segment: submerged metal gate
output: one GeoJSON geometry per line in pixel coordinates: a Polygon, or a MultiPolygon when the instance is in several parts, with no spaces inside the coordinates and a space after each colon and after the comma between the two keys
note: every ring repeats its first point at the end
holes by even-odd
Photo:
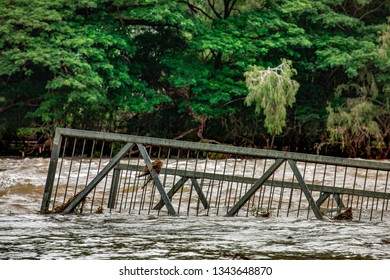
{"type": "Polygon", "coordinates": [[[108,133],[58,128],[55,135],[51,159],[41,207],[41,213],[82,213],[123,212],[131,214],[176,215],[275,216],[286,216],[323,219],[325,216],[331,218],[348,208],[352,209],[354,220],[383,220],[389,205],[390,194],[388,188],[390,164],[385,162],[358,160],[228,146],[108,133]]]}

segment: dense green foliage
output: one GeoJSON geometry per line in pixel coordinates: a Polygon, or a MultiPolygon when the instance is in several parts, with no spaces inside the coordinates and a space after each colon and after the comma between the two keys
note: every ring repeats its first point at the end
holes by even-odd
{"type": "Polygon", "coordinates": [[[272,136],[272,142],[268,145],[273,148],[274,137],[277,135],[282,133],[284,128],[286,125],[286,107],[287,105],[291,107],[295,101],[295,96],[300,85],[295,81],[290,78],[297,72],[291,66],[291,61],[282,60],[282,62],[278,67],[264,69],[254,66],[248,71],[244,73],[249,92],[245,100],[247,105],[256,104],[255,112],[259,114],[262,110],[265,116],[264,125],[267,130],[272,136]]]}
{"type": "MultiPolygon", "coordinates": [[[[56,126],[121,132],[162,137],[221,142],[237,145],[262,147],[269,146],[269,138],[275,137],[274,145],[277,149],[354,156],[387,157],[390,150],[390,68],[389,43],[390,33],[388,20],[390,5],[387,0],[294,0],[91,0],[1,0],[0,6],[0,154],[10,150],[12,140],[41,140],[51,138],[56,126]],[[291,62],[294,68],[275,95],[268,95],[275,97],[276,107],[262,106],[256,108],[246,105],[244,101],[252,90],[244,79],[256,69],[276,69],[282,60],[291,62]],[[295,82],[291,91],[288,87],[293,73],[295,82]],[[280,115],[275,118],[275,107],[280,115]]],[[[272,89],[265,86],[257,92],[265,94],[272,89]]]]}

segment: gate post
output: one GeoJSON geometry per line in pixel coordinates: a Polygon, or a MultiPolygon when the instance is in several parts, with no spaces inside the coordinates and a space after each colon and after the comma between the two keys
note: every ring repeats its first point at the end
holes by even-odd
{"type": "Polygon", "coordinates": [[[46,181],[44,193],[40,212],[42,213],[46,213],[49,211],[49,207],[52,191],[52,190],[54,183],[57,166],[62,140],[61,130],[60,128],[56,128],[53,144],[48,173],[46,181]]]}

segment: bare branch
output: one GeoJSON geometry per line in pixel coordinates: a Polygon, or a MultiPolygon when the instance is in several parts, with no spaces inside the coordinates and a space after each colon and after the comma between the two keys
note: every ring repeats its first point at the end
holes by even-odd
{"type": "Polygon", "coordinates": [[[37,104],[33,101],[38,101],[41,99],[39,98],[33,98],[28,100],[22,101],[17,102],[17,99],[15,98],[11,100],[10,101],[6,106],[0,107],[0,113],[4,112],[9,109],[13,107],[20,106],[36,107],[40,105],[38,104],[37,104]]]}
{"type": "Polygon", "coordinates": [[[202,13],[203,15],[212,20],[214,20],[214,18],[212,18],[209,14],[199,7],[194,5],[195,4],[191,4],[190,1],[179,1],[179,3],[183,3],[187,4],[190,10],[193,11],[197,12],[198,11],[202,13]]]}
{"type": "Polygon", "coordinates": [[[223,13],[219,13],[218,12],[215,7],[214,0],[212,4],[210,0],[207,0],[208,3],[213,12],[217,17],[217,18],[222,19],[222,18],[221,14],[223,13]]]}
{"type": "Polygon", "coordinates": [[[387,1],[383,1],[380,5],[375,8],[375,9],[368,11],[361,16],[360,16],[359,20],[360,18],[361,20],[368,15],[373,13],[379,10],[386,2],[387,1]]]}

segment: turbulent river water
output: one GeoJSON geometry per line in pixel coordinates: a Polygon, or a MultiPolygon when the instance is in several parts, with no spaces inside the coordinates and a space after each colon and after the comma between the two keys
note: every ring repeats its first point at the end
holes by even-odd
{"type": "Polygon", "coordinates": [[[0,158],[0,259],[70,259],[74,260],[83,259],[105,260],[110,259],[122,260],[190,259],[194,260],[213,259],[232,259],[236,254],[251,259],[390,259],[390,214],[386,212],[382,221],[357,222],[310,220],[291,217],[272,217],[264,220],[255,217],[167,216],[144,216],[113,213],[106,213],[99,215],[63,215],[53,214],[43,215],[39,213],[49,160],[40,158],[0,158]]]}

